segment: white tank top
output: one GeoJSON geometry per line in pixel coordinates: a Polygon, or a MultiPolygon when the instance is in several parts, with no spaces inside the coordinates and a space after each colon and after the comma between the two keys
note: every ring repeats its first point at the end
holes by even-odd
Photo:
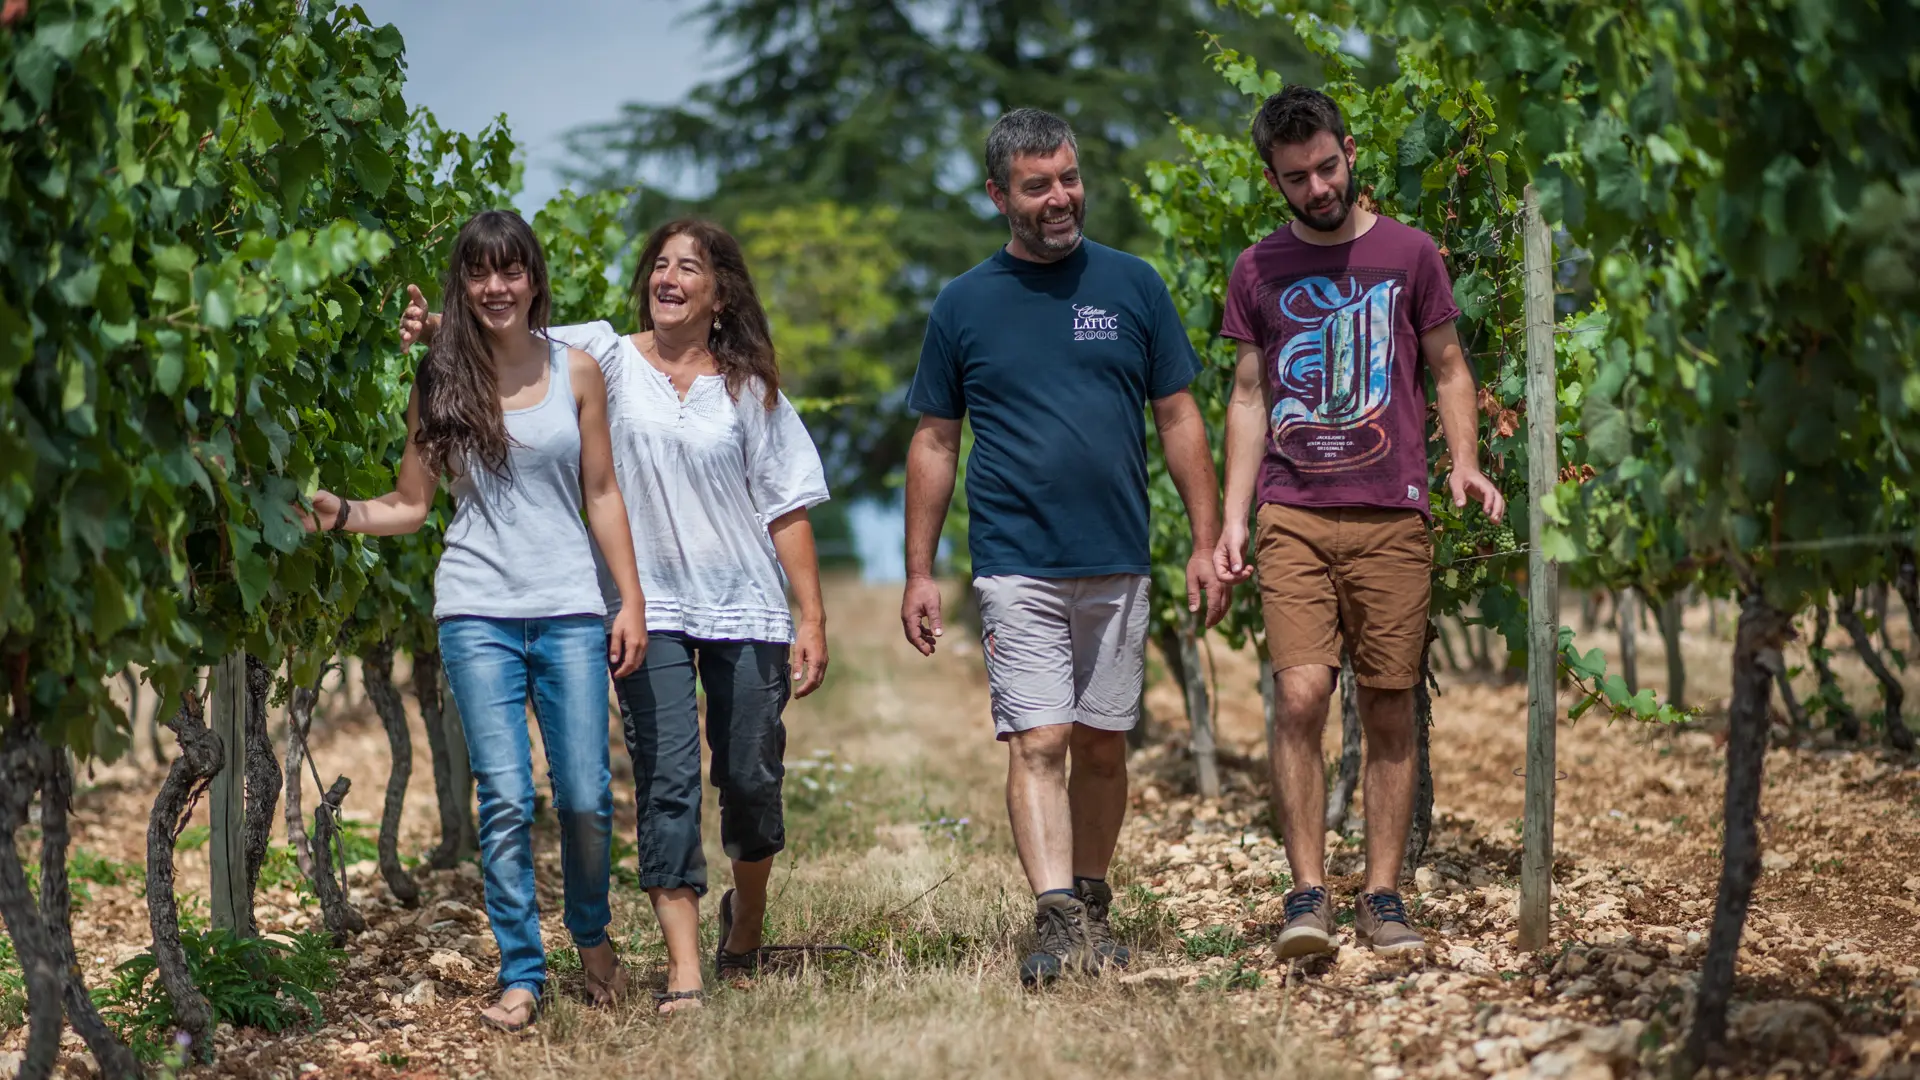
{"type": "Polygon", "coordinates": [[[548,390],[542,401],[528,408],[504,411],[510,441],[510,469],[501,477],[470,461],[450,485],[456,508],[436,573],[434,617],[472,616],[525,619],[575,615],[604,615],[606,610],[597,581],[593,546],[582,513],[578,413],[571,387],[566,345],[556,342],[551,345],[548,390]]]}

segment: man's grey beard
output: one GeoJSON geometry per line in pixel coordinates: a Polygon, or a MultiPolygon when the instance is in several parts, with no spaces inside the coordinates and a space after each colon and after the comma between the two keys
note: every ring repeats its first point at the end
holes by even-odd
{"type": "Polygon", "coordinates": [[[1336,208],[1325,215],[1311,214],[1288,198],[1286,201],[1298,220],[1315,231],[1330,232],[1337,230],[1347,219],[1358,198],[1357,176],[1349,165],[1349,181],[1346,192],[1338,198],[1336,208]]]}
{"type": "Polygon", "coordinates": [[[1084,202],[1074,209],[1074,230],[1070,236],[1059,239],[1049,238],[1040,224],[1040,214],[1028,218],[1009,214],[1009,221],[1014,236],[1030,251],[1036,254],[1051,255],[1057,258],[1063,257],[1076,249],[1083,237],[1085,206],[1084,202]]]}

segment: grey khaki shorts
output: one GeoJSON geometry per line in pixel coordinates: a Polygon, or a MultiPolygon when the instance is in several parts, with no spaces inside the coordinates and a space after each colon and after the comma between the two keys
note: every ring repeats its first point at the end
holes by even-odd
{"type": "Polygon", "coordinates": [[[982,618],[993,717],[997,739],[1048,725],[1078,723],[1101,730],[1125,732],[1137,723],[1144,676],[1144,654],[1148,624],[1148,579],[1145,575],[1119,574],[1094,577],[1047,579],[1015,575],[980,577],[973,582],[982,618]]]}

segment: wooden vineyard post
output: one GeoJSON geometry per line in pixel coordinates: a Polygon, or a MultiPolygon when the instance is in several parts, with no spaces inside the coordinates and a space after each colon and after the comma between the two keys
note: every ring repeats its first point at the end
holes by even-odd
{"type": "Polygon", "coordinates": [[[1558,638],[1557,613],[1558,564],[1545,556],[1543,538],[1548,522],[1542,505],[1557,479],[1557,414],[1551,236],[1541,215],[1537,190],[1528,184],[1524,196],[1525,316],[1526,328],[1526,397],[1529,471],[1528,668],[1529,699],[1518,946],[1525,951],[1543,950],[1549,941],[1556,758],[1558,638]]]}
{"type": "Polygon", "coordinates": [[[242,650],[229,654],[213,669],[211,725],[222,746],[222,766],[212,779],[209,790],[212,927],[227,930],[238,936],[247,936],[251,930],[245,837],[244,789],[246,774],[245,718],[248,705],[246,653],[242,650]]]}
{"type": "Polygon", "coordinates": [[[1205,671],[1201,662],[1199,639],[1206,631],[1200,618],[1190,616],[1186,625],[1178,635],[1188,715],[1190,720],[1190,748],[1196,767],[1196,785],[1198,793],[1205,798],[1217,798],[1221,792],[1216,750],[1205,671]]]}

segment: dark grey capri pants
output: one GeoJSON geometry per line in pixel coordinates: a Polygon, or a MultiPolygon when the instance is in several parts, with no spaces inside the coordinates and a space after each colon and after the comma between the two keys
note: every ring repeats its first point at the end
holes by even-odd
{"type": "Polygon", "coordinates": [[[707,868],[701,841],[700,726],[696,687],[704,687],[707,697],[707,735],[712,754],[711,780],[719,792],[722,848],[730,859],[753,862],[770,857],[784,848],[782,789],[786,735],[781,715],[789,697],[789,646],[783,643],[694,639],[675,631],[652,632],[642,668],[616,682],[625,737],[634,768],[638,815],[637,842],[641,888],[692,888],[698,896],[707,891],[707,868]]]}

